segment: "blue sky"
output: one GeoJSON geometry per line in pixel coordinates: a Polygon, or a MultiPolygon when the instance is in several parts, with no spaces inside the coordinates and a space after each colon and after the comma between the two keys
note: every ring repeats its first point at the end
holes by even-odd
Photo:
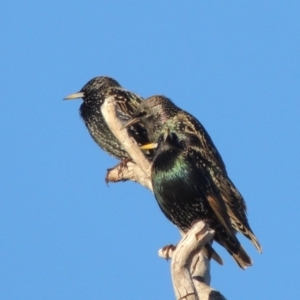
{"type": "Polygon", "coordinates": [[[298,285],[300,244],[299,239],[299,178],[300,124],[299,120],[300,74],[300,4],[296,1],[190,1],[186,2],[160,1],[3,1],[0,11],[1,99],[0,196],[0,232],[1,236],[0,259],[0,299],[174,299],[168,263],[158,258],[157,251],[161,246],[179,241],[178,231],[162,214],[150,192],[135,183],[104,184],[105,170],[118,162],[96,147],[78,114],[81,101],[63,102],[62,97],[79,90],[90,79],[98,75],[108,75],[118,80],[124,87],[145,97],[155,94],[163,94],[171,98],[176,104],[194,114],[206,127],[222,155],[231,178],[247,200],[250,222],[265,251],[260,256],[249,242],[241,238],[243,244],[254,261],[254,266],[244,271],[240,270],[228,254],[221,247],[215,246],[225,261],[223,268],[212,263],[212,286],[219,290],[229,299],[287,299],[300,297],[298,285]]]}

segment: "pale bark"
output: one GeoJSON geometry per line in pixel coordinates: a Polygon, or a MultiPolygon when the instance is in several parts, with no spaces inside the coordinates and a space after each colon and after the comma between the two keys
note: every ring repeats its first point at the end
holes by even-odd
{"type": "Polygon", "coordinates": [[[200,259],[203,259],[203,255],[198,255],[201,250],[214,236],[214,231],[208,228],[204,221],[200,221],[195,224],[181,240],[172,255],[171,271],[174,289],[175,291],[176,299],[197,300],[199,299],[204,300],[226,300],[221,294],[210,287],[202,276],[203,268],[209,271],[209,264],[207,264],[208,260],[205,259],[201,261],[200,259]],[[196,268],[194,267],[195,259],[197,259],[196,268]],[[200,269],[199,273],[198,267],[200,269]]]}

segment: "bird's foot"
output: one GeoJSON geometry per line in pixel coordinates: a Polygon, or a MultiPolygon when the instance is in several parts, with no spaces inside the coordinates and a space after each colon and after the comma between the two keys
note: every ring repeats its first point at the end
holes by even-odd
{"type": "Polygon", "coordinates": [[[172,258],[172,255],[175,250],[176,250],[176,246],[175,246],[171,244],[164,246],[161,250],[162,253],[165,259],[168,260],[172,258]]]}
{"type": "Polygon", "coordinates": [[[107,169],[107,173],[105,179],[106,184],[107,184],[112,181],[109,179],[109,175],[111,171],[116,170],[117,170],[117,177],[118,177],[122,179],[116,180],[113,182],[120,181],[125,181],[128,179],[123,179],[121,178],[122,176],[122,172],[124,168],[127,168],[127,164],[128,162],[132,162],[132,159],[130,158],[125,158],[118,164],[114,167],[113,168],[109,168],[107,169]]]}
{"type": "Polygon", "coordinates": [[[130,158],[126,158],[122,160],[119,164],[120,168],[127,168],[127,164],[128,162],[132,162],[132,159],[130,158]]]}

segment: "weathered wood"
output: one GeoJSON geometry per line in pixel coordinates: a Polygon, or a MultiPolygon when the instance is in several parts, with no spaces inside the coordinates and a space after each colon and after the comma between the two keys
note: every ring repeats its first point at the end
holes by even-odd
{"type": "Polygon", "coordinates": [[[151,173],[151,165],[145,157],[137,144],[134,139],[129,136],[126,130],[121,130],[123,124],[118,118],[116,114],[116,103],[113,97],[108,97],[104,103],[101,108],[103,116],[107,124],[111,131],[123,146],[131,158],[132,158],[133,162],[128,162],[125,166],[120,164],[111,169],[109,169],[106,178],[106,182],[117,182],[127,180],[131,180],[137,182],[141,184],[152,191],[152,185],[150,177],[151,173]]]}
{"type": "MultiPolygon", "coordinates": [[[[175,291],[176,299],[197,300],[199,299],[204,300],[223,300],[225,299],[221,294],[210,287],[207,283],[203,282],[202,276],[199,278],[196,273],[198,268],[205,268],[207,260],[199,261],[199,256],[198,254],[204,246],[206,244],[214,237],[214,231],[208,228],[204,221],[200,221],[195,224],[181,240],[172,255],[171,271],[174,289],[175,291]],[[198,258],[197,267],[193,272],[194,266],[193,265],[195,257],[198,258]]],[[[200,271],[201,275],[204,271],[200,271]]]]}
{"type": "MultiPolygon", "coordinates": [[[[209,286],[210,282],[210,262],[200,251],[204,244],[213,237],[213,231],[208,230],[204,222],[199,222],[184,236],[174,251],[170,250],[168,253],[172,260],[171,266],[172,270],[172,277],[176,298],[190,300],[198,299],[205,300],[224,300],[225,298],[218,292],[214,290],[209,286]]],[[[120,164],[109,170],[106,177],[107,182],[115,182],[127,180],[131,180],[139,183],[152,191],[151,176],[151,165],[139,148],[137,144],[128,134],[126,130],[121,130],[122,126],[122,122],[117,118],[116,111],[116,104],[113,97],[107,99],[101,108],[105,120],[110,129],[123,146],[133,161],[126,164],[120,164]]],[[[161,251],[160,256],[163,255],[163,251],[161,251]]]]}
{"type": "Polygon", "coordinates": [[[144,172],[142,170],[138,165],[132,162],[127,162],[126,165],[120,164],[119,164],[112,168],[108,170],[106,177],[106,182],[114,182],[114,183],[122,181],[130,180],[138,183],[142,185],[148,189],[152,191],[152,186],[151,181],[148,175],[144,172]]]}
{"type": "MultiPolygon", "coordinates": [[[[203,252],[199,251],[197,255],[194,255],[193,259],[190,265],[190,271],[193,278],[196,278],[207,285],[210,285],[211,278],[210,275],[210,262],[206,257],[203,252]]],[[[176,249],[176,246],[172,245],[167,245],[158,251],[158,255],[162,258],[164,258],[168,260],[172,258],[176,249]]],[[[180,232],[182,237],[186,236],[184,235],[186,234],[181,231],[180,232]]]]}
{"type": "Polygon", "coordinates": [[[114,97],[110,97],[106,99],[101,108],[103,116],[108,126],[112,132],[122,145],[129,155],[138,165],[146,174],[150,174],[151,165],[142,152],[133,138],[129,137],[126,129],[121,130],[122,126],[123,126],[121,120],[119,120],[116,114],[116,103],[114,97]]]}

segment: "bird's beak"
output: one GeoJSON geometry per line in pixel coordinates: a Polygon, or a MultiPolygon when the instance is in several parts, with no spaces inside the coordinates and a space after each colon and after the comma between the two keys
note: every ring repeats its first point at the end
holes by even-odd
{"type": "Polygon", "coordinates": [[[122,126],[121,130],[130,126],[131,125],[135,124],[139,122],[140,122],[140,118],[136,117],[136,118],[131,119],[126,123],[122,126]]]}
{"type": "Polygon", "coordinates": [[[150,144],[146,144],[140,147],[141,150],[149,150],[157,148],[158,144],[159,143],[148,143],[150,144]]]}
{"type": "Polygon", "coordinates": [[[78,93],[74,93],[70,95],[69,95],[62,100],[72,100],[82,98],[84,97],[84,93],[82,92],[76,92],[78,93]]]}

